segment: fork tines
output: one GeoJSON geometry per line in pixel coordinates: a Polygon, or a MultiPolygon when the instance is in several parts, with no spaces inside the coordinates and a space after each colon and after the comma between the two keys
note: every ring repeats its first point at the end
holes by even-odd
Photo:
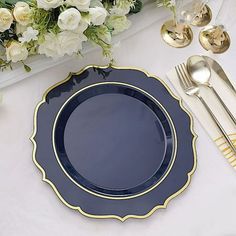
{"type": "Polygon", "coordinates": [[[186,67],[184,63],[181,64],[176,66],[175,69],[179,79],[183,84],[184,87],[187,88],[185,87],[190,87],[192,84],[191,80],[189,78],[188,73],[186,67]]]}

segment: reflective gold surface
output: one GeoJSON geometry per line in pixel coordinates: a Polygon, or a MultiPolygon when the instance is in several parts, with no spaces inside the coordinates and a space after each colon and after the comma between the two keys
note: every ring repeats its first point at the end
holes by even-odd
{"type": "Polygon", "coordinates": [[[200,27],[206,26],[207,25],[211,22],[212,18],[212,12],[208,5],[205,5],[200,12],[194,19],[192,22],[192,25],[200,27]]]}
{"type": "MultiPolygon", "coordinates": [[[[231,111],[225,103],[222,97],[212,85],[211,80],[211,75],[212,75],[210,66],[205,58],[201,56],[196,55],[188,58],[187,63],[187,70],[189,74],[191,79],[198,85],[207,87],[212,90],[213,93],[217,99],[224,109],[226,113],[229,117],[231,121],[234,125],[236,128],[236,119],[231,111]]],[[[236,154],[236,150],[235,148],[235,152],[236,154]]]]}
{"type": "Polygon", "coordinates": [[[221,134],[222,134],[230,147],[234,153],[235,155],[236,153],[236,148],[227,133],[225,128],[223,126],[219,120],[215,115],[211,108],[206,101],[201,95],[200,92],[200,88],[199,84],[196,84],[191,77],[188,72],[186,67],[184,63],[180,64],[175,67],[176,73],[179,79],[180,83],[181,86],[185,93],[186,94],[193,97],[197,98],[202,104],[205,108],[209,115],[221,134]]]}
{"type": "Polygon", "coordinates": [[[219,63],[215,60],[210,57],[206,56],[203,56],[210,66],[213,71],[215,71],[215,72],[227,85],[235,94],[236,96],[236,90],[230,79],[228,77],[219,63]]]}
{"type": "Polygon", "coordinates": [[[199,35],[199,39],[200,43],[205,50],[211,51],[216,54],[225,53],[223,52],[227,51],[230,46],[231,42],[229,34],[220,26],[208,26],[202,30],[199,35]]]}
{"type": "Polygon", "coordinates": [[[175,24],[177,23],[173,20],[168,20],[170,21],[165,22],[162,27],[161,30],[161,35],[164,41],[169,45],[176,48],[182,48],[187,46],[192,42],[193,38],[193,33],[190,27],[190,26],[183,24],[175,24]]]}

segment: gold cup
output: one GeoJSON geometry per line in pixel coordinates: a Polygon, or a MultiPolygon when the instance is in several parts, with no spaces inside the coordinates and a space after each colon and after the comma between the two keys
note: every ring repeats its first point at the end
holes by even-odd
{"type": "Polygon", "coordinates": [[[194,26],[202,27],[207,25],[211,22],[212,18],[212,12],[209,6],[208,5],[204,5],[201,10],[196,16],[193,20],[191,24],[194,26]]]}
{"type": "Polygon", "coordinates": [[[200,43],[205,50],[211,51],[216,54],[225,53],[223,52],[227,51],[230,46],[231,41],[230,38],[229,34],[225,31],[223,26],[210,26],[206,27],[201,31],[199,35],[199,39],[200,43]]]}
{"type": "Polygon", "coordinates": [[[176,48],[182,48],[187,46],[192,42],[193,38],[193,33],[190,27],[191,26],[185,25],[187,24],[178,23],[174,20],[170,20],[166,22],[165,22],[162,27],[161,30],[161,35],[163,40],[169,45],[176,48]]]}

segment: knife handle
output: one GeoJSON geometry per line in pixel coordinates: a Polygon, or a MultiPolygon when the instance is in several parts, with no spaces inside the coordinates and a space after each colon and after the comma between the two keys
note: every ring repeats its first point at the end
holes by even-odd
{"type": "Polygon", "coordinates": [[[235,147],[233,142],[234,141],[232,141],[223,127],[220,123],[219,121],[214,114],[211,109],[202,97],[198,94],[197,96],[198,98],[202,103],[205,107],[211,117],[215,123],[221,133],[230,147],[232,151],[234,154],[235,156],[236,154],[236,145],[235,147]]]}
{"type": "Polygon", "coordinates": [[[215,87],[210,86],[209,87],[213,92],[217,98],[224,108],[228,115],[231,119],[235,126],[236,126],[236,119],[232,113],[226,105],[218,93],[214,88],[215,87]]]}

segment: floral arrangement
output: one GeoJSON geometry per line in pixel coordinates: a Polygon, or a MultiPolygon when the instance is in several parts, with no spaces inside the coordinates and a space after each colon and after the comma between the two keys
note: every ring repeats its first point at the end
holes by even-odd
{"type": "MultiPolygon", "coordinates": [[[[0,5],[0,69],[12,68],[13,63],[22,62],[26,71],[31,71],[30,67],[26,65],[25,61],[29,56],[41,54],[53,58],[59,58],[68,55],[81,55],[84,42],[89,41],[101,47],[103,51],[104,56],[112,58],[112,36],[117,34],[129,28],[131,23],[127,17],[128,14],[140,12],[143,3],[139,0],[27,0],[23,0],[19,1],[15,0],[1,0],[0,5]]],[[[169,0],[163,0],[164,5],[168,4],[169,0]]]]}

